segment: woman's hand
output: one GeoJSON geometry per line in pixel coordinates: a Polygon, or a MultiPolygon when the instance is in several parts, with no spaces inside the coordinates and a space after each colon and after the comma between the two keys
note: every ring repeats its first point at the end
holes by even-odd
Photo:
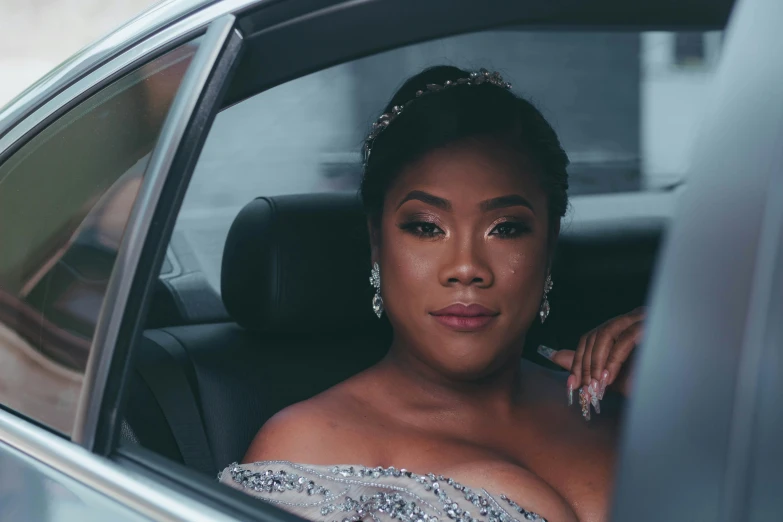
{"type": "Polygon", "coordinates": [[[581,387],[580,396],[585,395],[598,414],[600,409],[598,401],[602,399],[607,388],[611,388],[627,396],[631,382],[631,365],[629,361],[634,349],[641,340],[645,309],[637,308],[629,313],[613,318],[582,336],[575,351],[571,350],[554,351],[545,347],[539,347],[539,353],[572,373],[567,380],[569,405],[572,401],[573,391],[581,387]]]}

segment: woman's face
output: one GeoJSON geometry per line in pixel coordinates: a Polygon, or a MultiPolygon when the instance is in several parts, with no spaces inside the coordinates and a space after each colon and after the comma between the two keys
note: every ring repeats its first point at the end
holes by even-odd
{"type": "Polygon", "coordinates": [[[488,375],[520,355],[526,331],[538,313],[548,267],[550,244],[546,196],[539,184],[534,166],[522,156],[498,145],[473,141],[433,152],[400,173],[385,197],[380,229],[374,233],[373,256],[381,268],[382,294],[386,312],[394,328],[396,350],[404,350],[444,376],[461,380],[475,379],[488,375]]]}

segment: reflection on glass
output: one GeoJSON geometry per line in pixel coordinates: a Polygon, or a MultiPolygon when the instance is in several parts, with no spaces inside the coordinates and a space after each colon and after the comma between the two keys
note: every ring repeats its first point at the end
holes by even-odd
{"type": "Polygon", "coordinates": [[[0,403],[65,433],[69,433],[93,334],[120,242],[153,147],[183,76],[198,46],[190,42],[139,68],[77,105],[15,152],[0,168],[0,384],[0,403]]]}

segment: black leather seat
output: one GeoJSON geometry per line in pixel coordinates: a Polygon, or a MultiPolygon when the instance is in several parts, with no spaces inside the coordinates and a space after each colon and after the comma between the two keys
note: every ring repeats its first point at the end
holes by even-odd
{"type": "MultiPolygon", "coordinates": [[[[255,199],[240,212],[231,228],[225,246],[222,271],[222,301],[235,322],[168,327],[148,330],[137,350],[123,432],[124,438],[209,474],[242,457],[257,430],[268,418],[287,406],[310,397],[365,368],[383,357],[392,336],[386,319],[377,320],[371,309],[372,289],[368,281],[370,265],[368,235],[360,203],[355,195],[322,194],[255,199]]],[[[643,304],[664,222],[611,223],[562,234],[552,275],[557,283],[551,295],[552,313],[545,325],[535,324],[527,337],[525,356],[546,365],[550,364],[535,352],[538,343],[573,348],[580,335],[604,320],[643,304]]]]}
{"type": "Polygon", "coordinates": [[[225,306],[236,322],[163,328],[147,331],[137,351],[126,413],[126,439],[134,439],[143,446],[181,462],[187,460],[176,436],[178,419],[164,413],[167,399],[182,397],[182,382],[191,387],[211,454],[212,467],[201,465],[200,470],[211,473],[242,457],[257,430],[267,419],[290,404],[309,398],[374,363],[384,355],[390,340],[390,330],[386,319],[378,320],[371,311],[371,301],[369,245],[364,217],[356,195],[331,195],[260,198],[249,203],[238,215],[227,237],[222,270],[222,293],[225,306]],[[163,370],[166,384],[151,382],[163,370]],[[173,370],[185,375],[181,380],[169,378],[173,370]]]}

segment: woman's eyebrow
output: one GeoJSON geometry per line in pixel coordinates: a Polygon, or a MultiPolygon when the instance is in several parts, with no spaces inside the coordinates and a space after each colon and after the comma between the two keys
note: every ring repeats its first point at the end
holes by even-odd
{"type": "Polygon", "coordinates": [[[483,201],[480,205],[481,210],[485,212],[498,209],[516,206],[523,206],[529,208],[535,215],[535,211],[532,205],[527,199],[520,195],[516,194],[512,194],[510,195],[502,196],[483,201]]]}
{"type": "Polygon", "coordinates": [[[418,200],[430,205],[441,209],[445,211],[450,211],[452,208],[450,201],[423,191],[415,190],[408,193],[397,206],[397,210],[406,202],[412,200],[418,200]]]}

